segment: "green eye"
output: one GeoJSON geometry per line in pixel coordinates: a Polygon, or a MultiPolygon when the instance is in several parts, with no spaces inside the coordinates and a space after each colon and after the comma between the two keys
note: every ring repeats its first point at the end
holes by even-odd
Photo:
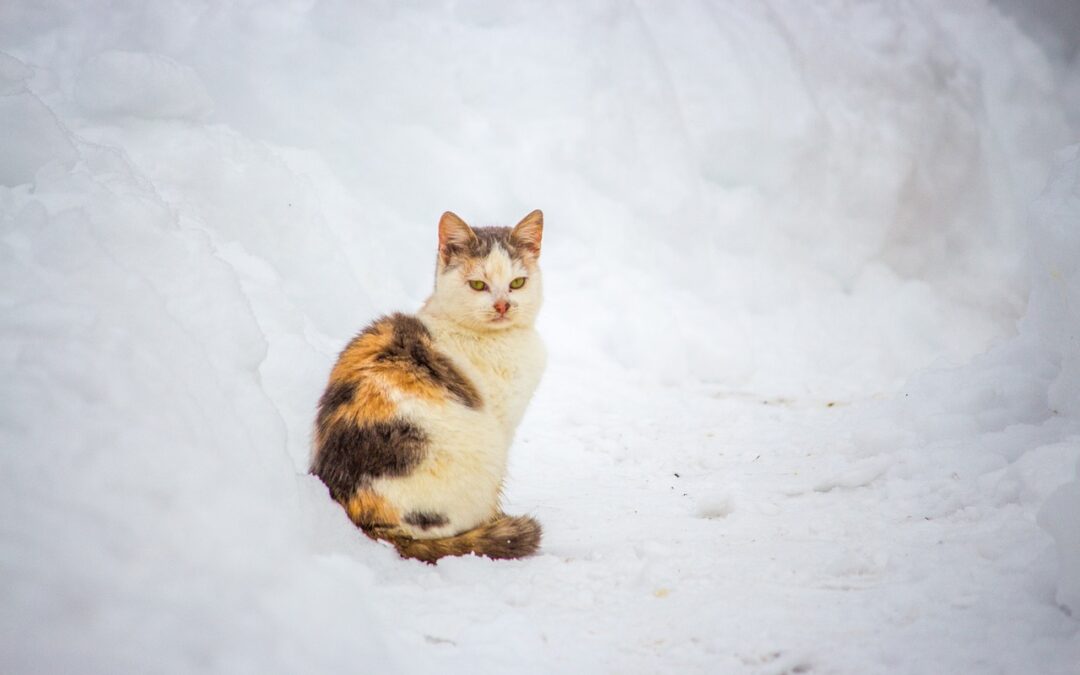
{"type": "Polygon", "coordinates": [[[513,279],[510,284],[509,283],[510,288],[516,290],[521,288],[525,285],[527,278],[525,277],[521,277],[513,279]]]}
{"type": "Polygon", "coordinates": [[[470,280],[468,283],[473,290],[478,291],[483,291],[488,288],[487,284],[481,280],[470,280]]]}

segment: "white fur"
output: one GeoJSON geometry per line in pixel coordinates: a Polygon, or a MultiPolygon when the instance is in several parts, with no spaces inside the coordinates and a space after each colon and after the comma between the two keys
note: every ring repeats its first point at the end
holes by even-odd
{"type": "Polygon", "coordinates": [[[546,358],[544,347],[533,325],[542,300],[541,278],[535,263],[526,264],[513,260],[498,247],[481,264],[444,269],[441,264],[434,293],[417,315],[432,333],[435,348],[452,360],[456,368],[473,384],[483,401],[480,409],[471,409],[453,399],[440,404],[414,398],[396,400],[400,416],[417,424],[428,436],[428,456],[409,476],[374,480],[372,488],[404,514],[414,511],[445,515],[450,524],[425,530],[401,524],[405,532],[417,538],[445,537],[470,529],[497,514],[509,447],[527,405],[541,377],[546,358]],[[491,305],[500,298],[512,303],[506,319],[495,321],[491,305]],[[508,288],[511,279],[528,275],[526,286],[513,292],[508,288]],[[468,280],[481,278],[490,288],[479,293],[468,286],[468,280]]]}
{"type": "Polygon", "coordinates": [[[428,316],[441,318],[479,334],[532,326],[542,302],[541,273],[535,262],[512,259],[502,248],[496,246],[484,260],[458,264],[448,269],[440,263],[436,278],[436,287],[420,314],[421,318],[428,316]],[[498,316],[493,305],[499,300],[509,301],[510,307],[504,320],[495,320],[498,316]],[[489,286],[485,291],[475,291],[468,285],[471,280],[483,281],[489,286]],[[523,288],[515,290],[509,288],[510,281],[524,276],[527,280],[523,288]]]}

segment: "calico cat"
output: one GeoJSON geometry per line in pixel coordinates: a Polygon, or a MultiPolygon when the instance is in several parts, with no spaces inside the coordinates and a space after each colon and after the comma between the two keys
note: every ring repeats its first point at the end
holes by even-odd
{"type": "Polygon", "coordinates": [[[377,319],[345,347],[332,371],[317,414],[311,472],[326,484],[332,497],[344,507],[350,519],[370,537],[391,542],[402,556],[432,562],[446,556],[474,553],[495,558],[519,558],[537,551],[541,535],[540,523],[529,517],[503,515],[499,504],[510,443],[543,370],[546,352],[533,326],[543,298],[539,262],[543,224],[543,214],[536,209],[514,227],[472,228],[450,211],[440,218],[435,289],[416,315],[395,314],[377,319]]]}

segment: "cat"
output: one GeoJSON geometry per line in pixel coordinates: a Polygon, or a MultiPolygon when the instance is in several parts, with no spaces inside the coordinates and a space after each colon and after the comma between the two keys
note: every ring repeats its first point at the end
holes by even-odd
{"type": "Polygon", "coordinates": [[[415,316],[398,313],[377,319],[352,340],[340,354],[318,405],[311,472],[320,478],[351,519],[368,536],[391,543],[402,557],[433,563],[444,556],[475,554],[497,559],[521,558],[537,551],[541,536],[540,523],[528,516],[506,516],[499,508],[510,443],[545,366],[545,349],[533,326],[543,299],[539,260],[543,227],[543,213],[535,209],[514,227],[472,228],[450,211],[439,219],[435,289],[415,316]]]}

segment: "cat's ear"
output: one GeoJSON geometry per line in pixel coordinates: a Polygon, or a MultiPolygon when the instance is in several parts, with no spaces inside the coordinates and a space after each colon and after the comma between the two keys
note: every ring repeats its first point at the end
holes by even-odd
{"type": "Polygon", "coordinates": [[[439,252],[443,262],[447,264],[453,255],[469,248],[471,244],[477,240],[475,233],[462,219],[452,212],[447,211],[441,217],[439,223],[439,252]]]}
{"type": "Polygon", "coordinates": [[[543,212],[538,209],[531,212],[514,227],[511,234],[511,238],[514,244],[529,251],[536,257],[540,255],[543,226],[543,212]]]}

